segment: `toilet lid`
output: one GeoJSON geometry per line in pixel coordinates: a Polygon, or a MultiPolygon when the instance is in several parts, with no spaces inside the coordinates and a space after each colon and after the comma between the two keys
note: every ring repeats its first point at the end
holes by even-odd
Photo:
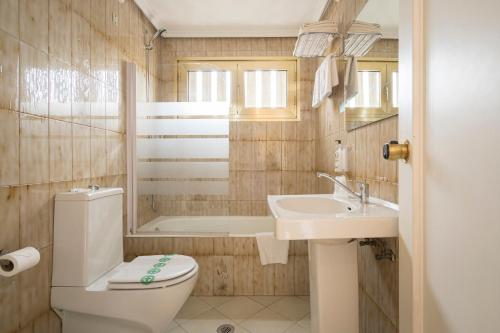
{"type": "Polygon", "coordinates": [[[163,288],[171,286],[185,281],[195,276],[198,272],[198,265],[196,265],[191,271],[186,274],[173,279],[156,282],[152,282],[148,284],[140,283],[141,282],[135,283],[109,283],[108,281],[107,287],[108,289],[117,290],[127,290],[148,289],[163,288]]]}
{"type": "Polygon", "coordinates": [[[197,266],[196,262],[191,256],[175,255],[165,255],[139,256],[126,265],[108,279],[108,284],[118,284],[139,283],[145,286],[158,282],[166,281],[178,278],[192,271],[197,266]]]}

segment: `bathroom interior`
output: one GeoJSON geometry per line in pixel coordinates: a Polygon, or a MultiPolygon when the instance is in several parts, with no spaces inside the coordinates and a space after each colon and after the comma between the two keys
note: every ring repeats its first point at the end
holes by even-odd
{"type": "Polygon", "coordinates": [[[438,20],[452,5],[452,0],[281,0],[269,1],[189,0],[0,0],[0,333],[130,333],[389,333],[494,332],[499,328],[500,284],[498,203],[499,157],[494,152],[500,114],[491,108],[499,96],[480,84],[491,77],[494,57],[456,74],[452,71],[487,43],[483,39],[475,39],[465,48],[460,36],[477,33],[487,20],[499,5],[483,0],[484,8],[468,3],[447,18],[446,30],[438,20]],[[467,32],[456,29],[472,9],[479,13],[467,32]],[[464,162],[466,148],[474,158],[464,162]],[[459,83],[469,78],[472,85],[465,87],[459,83]],[[468,172],[474,169],[481,171],[472,178],[468,172]],[[444,141],[442,148],[430,140],[444,141]],[[469,107],[478,109],[472,118],[469,107]],[[439,41],[450,40],[449,48],[439,41]]]}

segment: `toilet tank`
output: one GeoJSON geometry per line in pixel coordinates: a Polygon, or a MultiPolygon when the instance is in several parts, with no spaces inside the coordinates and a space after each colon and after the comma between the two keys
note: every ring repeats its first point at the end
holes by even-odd
{"type": "Polygon", "coordinates": [[[88,286],[102,275],[123,262],[123,216],[122,212],[123,188],[103,188],[98,190],[82,189],[75,189],[71,191],[57,194],[55,198],[54,225],[53,272],[52,286],[88,286]]]}

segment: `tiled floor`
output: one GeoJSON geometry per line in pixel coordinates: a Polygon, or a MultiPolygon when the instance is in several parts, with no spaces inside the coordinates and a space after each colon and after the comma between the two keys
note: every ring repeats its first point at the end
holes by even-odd
{"type": "Polygon", "coordinates": [[[304,296],[249,296],[215,297],[190,297],[168,329],[167,333],[216,333],[216,328],[223,324],[231,324],[236,328],[234,333],[310,333],[310,317],[309,298],[304,296]]]}

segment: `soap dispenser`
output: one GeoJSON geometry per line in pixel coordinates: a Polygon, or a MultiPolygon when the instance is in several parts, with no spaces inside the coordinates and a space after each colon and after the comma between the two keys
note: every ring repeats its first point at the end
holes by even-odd
{"type": "Polygon", "coordinates": [[[335,152],[335,172],[338,173],[344,173],[348,172],[348,148],[344,145],[342,144],[340,140],[337,140],[338,144],[337,148],[335,152]]]}

